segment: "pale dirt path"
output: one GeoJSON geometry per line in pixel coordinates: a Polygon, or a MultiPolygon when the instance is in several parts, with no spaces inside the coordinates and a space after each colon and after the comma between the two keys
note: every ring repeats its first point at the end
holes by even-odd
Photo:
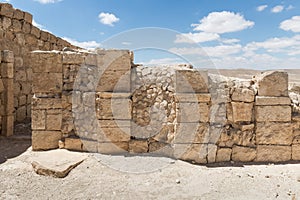
{"type": "MultiPolygon", "coordinates": [[[[137,174],[120,172],[106,166],[90,154],[86,160],[76,168],[72,170],[66,178],[62,179],[41,176],[34,173],[30,164],[30,161],[37,153],[30,150],[15,158],[10,159],[0,165],[0,199],[112,199],[127,199],[131,200],[138,199],[285,199],[300,199],[300,164],[270,165],[251,165],[240,167],[210,167],[193,165],[182,161],[174,161],[164,158],[150,158],[153,162],[162,161],[169,164],[161,169],[154,172],[137,174]]],[[[143,157],[141,161],[140,157],[121,158],[121,155],[118,159],[142,162],[145,157],[143,157]]],[[[105,158],[116,160],[114,156],[105,158]]]]}

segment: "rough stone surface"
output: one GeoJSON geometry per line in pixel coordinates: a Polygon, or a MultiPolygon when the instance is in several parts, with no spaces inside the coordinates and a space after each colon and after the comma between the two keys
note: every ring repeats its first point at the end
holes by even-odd
{"type": "Polygon", "coordinates": [[[250,162],[255,160],[256,156],[256,149],[247,147],[235,146],[234,146],[232,150],[232,159],[233,161],[244,162],[250,162]]]}
{"type": "Polygon", "coordinates": [[[260,96],[256,96],[255,105],[267,106],[268,105],[291,105],[291,99],[288,97],[276,97],[260,96]]]}
{"type": "Polygon", "coordinates": [[[291,150],[291,146],[281,146],[275,145],[277,146],[269,145],[258,145],[257,148],[257,156],[256,161],[261,162],[279,162],[291,160],[291,154],[292,154],[291,150]]]}
{"type": "Polygon", "coordinates": [[[288,76],[287,72],[272,71],[268,71],[261,74],[257,77],[256,76],[258,91],[258,95],[261,96],[288,96],[288,76]]]}
{"type": "Polygon", "coordinates": [[[289,122],[291,121],[291,117],[292,111],[290,106],[256,106],[256,121],[259,122],[289,122]]]}
{"type": "Polygon", "coordinates": [[[241,122],[243,121],[248,122],[252,121],[252,115],[253,107],[253,103],[235,102],[231,102],[233,115],[233,121],[236,122],[241,122]]]}
{"type": "Polygon", "coordinates": [[[216,161],[217,162],[229,162],[231,159],[232,149],[230,148],[220,148],[217,150],[216,161]]]}

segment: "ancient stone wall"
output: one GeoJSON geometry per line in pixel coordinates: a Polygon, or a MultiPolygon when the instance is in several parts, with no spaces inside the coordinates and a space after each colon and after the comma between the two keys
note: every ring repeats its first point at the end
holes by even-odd
{"type": "Polygon", "coordinates": [[[13,79],[14,97],[14,111],[13,113],[15,122],[23,122],[26,118],[30,118],[31,114],[31,97],[32,71],[31,67],[30,52],[34,50],[61,50],[65,47],[73,47],[71,44],[59,38],[48,32],[39,29],[32,24],[32,16],[30,13],[24,12],[18,9],[14,9],[11,4],[4,3],[0,3],[0,50],[9,50],[13,52],[14,58],[14,75],[13,79]]]}
{"type": "Polygon", "coordinates": [[[265,72],[250,80],[237,79],[212,74],[186,66],[147,67],[134,65],[131,52],[123,50],[99,50],[95,52],[59,51],[46,52],[36,51],[31,54],[34,81],[33,86],[32,112],[33,150],[44,150],[56,148],[63,148],[80,151],[88,151],[109,154],[132,153],[143,153],[167,156],[203,164],[208,163],[233,161],[244,162],[277,162],[293,160],[300,160],[300,114],[299,110],[300,90],[294,87],[289,93],[288,88],[288,75],[284,72],[265,72]]]}

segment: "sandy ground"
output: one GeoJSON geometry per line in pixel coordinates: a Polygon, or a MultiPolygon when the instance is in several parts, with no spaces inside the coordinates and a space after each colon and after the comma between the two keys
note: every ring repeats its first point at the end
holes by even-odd
{"type": "Polygon", "coordinates": [[[82,163],[70,172],[68,176],[62,179],[42,176],[35,173],[32,168],[30,162],[40,152],[32,152],[30,146],[25,152],[24,148],[29,144],[19,141],[5,140],[1,139],[0,142],[2,158],[7,157],[7,160],[2,159],[0,166],[0,199],[246,199],[300,199],[300,164],[264,165],[242,165],[230,163],[226,165],[214,166],[212,167],[195,165],[185,162],[168,158],[135,156],[131,157],[115,156],[104,156],[98,157],[91,154],[87,154],[87,159],[82,163]],[[16,152],[16,147],[24,150],[24,154],[19,151],[18,157],[16,153],[12,154],[9,152],[16,152]],[[138,169],[139,173],[129,173],[124,171],[130,171],[130,169],[138,169]],[[121,170],[116,170],[110,167],[112,165],[120,167],[121,170]],[[6,151],[3,151],[4,143],[6,144],[6,151]],[[143,172],[143,168],[147,171],[155,170],[151,172],[143,172]],[[161,167],[157,163],[165,163],[161,167]],[[10,156],[2,156],[5,154],[10,156]],[[106,163],[110,163],[108,167],[106,163]]]}

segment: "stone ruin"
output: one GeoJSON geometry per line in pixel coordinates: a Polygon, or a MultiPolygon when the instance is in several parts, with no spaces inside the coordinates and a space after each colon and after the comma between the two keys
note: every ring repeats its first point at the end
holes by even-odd
{"type": "Polygon", "coordinates": [[[300,89],[296,86],[288,90],[288,73],[278,71],[268,71],[258,75],[251,80],[237,79],[209,73],[203,70],[194,69],[188,65],[157,67],[138,66],[133,63],[133,53],[127,50],[98,50],[92,51],[78,50],[70,44],[46,32],[39,30],[31,24],[32,16],[25,12],[13,9],[10,4],[0,4],[1,32],[1,78],[0,85],[1,107],[1,135],[12,136],[14,124],[31,121],[33,150],[47,150],[61,148],[77,151],[86,151],[107,154],[132,154],[141,153],[171,157],[201,164],[232,161],[245,162],[278,162],[300,160],[300,111],[299,107],[300,89]]]}

